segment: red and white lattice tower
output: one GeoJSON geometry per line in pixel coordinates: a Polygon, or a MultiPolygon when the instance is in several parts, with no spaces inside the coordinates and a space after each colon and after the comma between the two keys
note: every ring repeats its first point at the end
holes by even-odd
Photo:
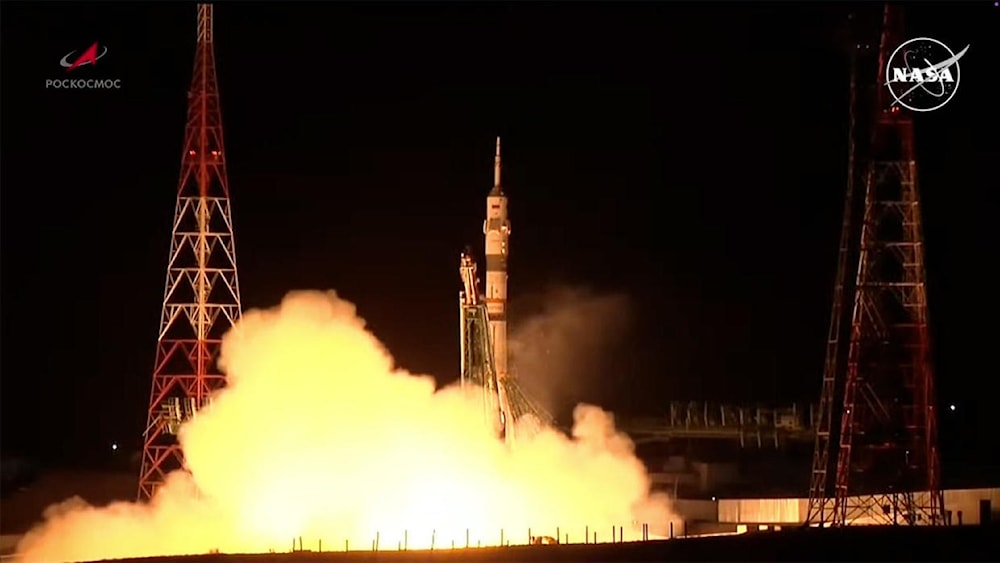
{"type": "Polygon", "coordinates": [[[854,131],[856,86],[852,79],[851,158],[837,280],[822,391],[807,521],[810,525],[892,524],[937,525],[945,523],[937,434],[936,400],[930,350],[921,202],[918,186],[912,115],[888,97],[885,71],[890,53],[902,43],[902,18],[898,7],[886,4],[874,85],[873,107],[858,124],[865,137],[854,131]],[[841,360],[840,318],[843,304],[851,305],[845,357],[841,360]],[[852,190],[857,176],[864,191],[859,216],[854,214],[852,190]],[[854,280],[848,274],[848,254],[856,255],[854,280]],[[854,163],[855,141],[866,142],[865,150],[858,152],[860,163],[854,163]]]}
{"type": "Polygon", "coordinates": [[[224,385],[225,379],[216,365],[223,335],[240,317],[241,309],[220,106],[213,48],[213,5],[198,4],[198,39],[192,83],[188,94],[189,104],[184,146],[165,288],[142,459],[138,495],[140,500],[150,498],[169,472],[184,467],[183,455],[175,436],[180,424],[208,405],[213,393],[224,385]]]}

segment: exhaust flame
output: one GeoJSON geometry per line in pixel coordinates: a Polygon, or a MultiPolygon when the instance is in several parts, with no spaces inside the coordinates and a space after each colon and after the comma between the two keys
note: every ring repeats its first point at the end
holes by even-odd
{"type": "Polygon", "coordinates": [[[371,549],[377,537],[380,549],[419,548],[486,545],[528,543],[528,534],[542,536],[569,535],[570,542],[581,542],[585,528],[610,542],[612,527],[622,526],[627,540],[640,538],[639,521],[661,529],[673,518],[665,498],[650,496],[648,478],[627,437],[615,432],[611,416],[595,406],[577,406],[572,439],[550,429],[508,450],[485,423],[477,391],[452,387],[436,391],[433,379],[396,369],[388,352],[365,327],[354,306],[331,292],[292,292],[273,310],[252,310],[225,336],[220,364],[228,376],[228,386],[216,396],[211,406],[182,428],[180,438],[191,473],[174,472],[149,504],[119,503],[97,509],[75,499],[49,508],[43,523],[24,537],[17,550],[25,561],[47,562],[220,552],[239,553],[287,550],[293,538],[302,537],[308,549],[316,549],[321,539],[326,550],[371,549]]]}

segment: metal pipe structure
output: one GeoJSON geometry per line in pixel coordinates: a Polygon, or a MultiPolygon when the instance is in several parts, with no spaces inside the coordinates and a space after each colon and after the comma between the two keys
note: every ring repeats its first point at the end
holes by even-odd
{"type": "Polygon", "coordinates": [[[459,302],[459,324],[460,332],[459,336],[460,348],[460,385],[463,387],[470,383],[468,380],[466,360],[466,337],[465,333],[466,319],[465,293],[460,291],[459,302]]]}

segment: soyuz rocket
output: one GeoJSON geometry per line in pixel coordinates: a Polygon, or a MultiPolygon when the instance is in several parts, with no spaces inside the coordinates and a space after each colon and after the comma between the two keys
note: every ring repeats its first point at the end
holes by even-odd
{"type": "Polygon", "coordinates": [[[508,219],[508,199],[504,193],[501,183],[501,166],[500,137],[497,137],[494,167],[494,185],[487,197],[486,217],[483,227],[485,238],[486,270],[485,301],[489,316],[491,336],[498,381],[503,381],[508,375],[507,306],[507,262],[509,249],[510,223],[508,219]]]}

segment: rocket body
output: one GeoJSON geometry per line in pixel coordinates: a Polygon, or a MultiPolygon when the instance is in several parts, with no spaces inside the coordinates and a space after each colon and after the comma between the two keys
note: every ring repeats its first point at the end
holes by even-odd
{"type": "Polygon", "coordinates": [[[508,200],[501,186],[500,138],[497,139],[494,174],[494,185],[487,198],[486,220],[484,222],[486,265],[485,301],[490,320],[490,329],[498,379],[505,379],[509,373],[508,360],[507,321],[507,267],[509,248],[510,224],[508,217],[508,200]]]}

